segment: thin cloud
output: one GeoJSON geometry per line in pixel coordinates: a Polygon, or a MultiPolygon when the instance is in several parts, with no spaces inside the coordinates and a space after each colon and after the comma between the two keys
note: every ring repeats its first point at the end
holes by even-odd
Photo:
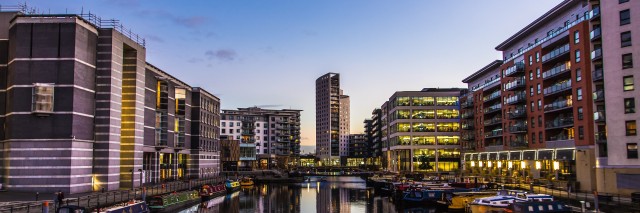
{"type": "Polygon", "coordinates": [[[192,16],[179,16],[165,10],[144,10],[137,13],[138,15],[143,16],[154,18],[161,18],[166,19],[174,23],[174,24],[188,28],[196,29],[201,27],[207,24],[210,20],[209,17],[196,15],[192,16]]]}
{"type": "Polygon", "coordinates": [[[232,49],[220,49],[218,50],[209,50],[205,52],[205,56],[210,60],[214,60],[215,59],[223,61],[232,61],[236,60],[237,56],[237,53],[232,49]]]}
{"type": "Polygon", "coordinates": [[[164,43],[164,39],[163,39],[160,37],[155,35],[149,34],[144,36],[146,37],[145,38],[151,41],[153,41],[159,43],[164,43]]]}

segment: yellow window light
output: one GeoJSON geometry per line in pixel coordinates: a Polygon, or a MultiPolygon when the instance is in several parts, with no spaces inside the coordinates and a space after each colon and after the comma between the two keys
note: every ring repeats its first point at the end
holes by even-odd
{"type": "Polygon", "coordinates": [[[541,162],[540,161],[536,161],[535,164],[535,168],[538,170],[542,169],[541,168],[541,162]]]}
{"type": "Polygon", "coordinates": [[[513,163],[514,162],[510,161],[508,163],[508,168],[511,169],[513,168],[513,163]]]}

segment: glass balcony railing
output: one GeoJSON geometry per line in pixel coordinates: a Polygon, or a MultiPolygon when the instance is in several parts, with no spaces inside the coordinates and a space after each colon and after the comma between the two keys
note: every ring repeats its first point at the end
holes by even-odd
{"type": "Polygon", "coordinates": [[[573,117],[560,117],[550,121],[546,122],[545,128],[550,129],[555,128],[568,127],[573,126],[574,122],[573,117]]]}
{"type": "Polygon", "coordinates": [[[604,92],[604,90],[598,90],[594,92],[593,93],[593,99],[595,102],[599,102],[604,101],[605,97],[604,92]]]}
{"type": "Polygon", "coordinates": [[[593,41],[597,39],[601,38],[601,29],[602,28],[598,27],[596,28],[590,32],[590,37],[591,41],[593,41]]]}
{"type": "Polygon", "coordinates": [[[559,75],[559,74],[564,73],[570,70],[571,66],[571,64],[569,61],[558,66],[552,68],[542,73],[543,79],[547,79],[548,78],[559,75]]]}
{"type": "Polygon", "coordinates": [[[592,72],[592,79],[594,82],[603,81],[604,79],[603,73],[603,69],[601,68],[598,69],[592,72]]]}
{"type": "Polygon", "coordinates": [[[594,50],[591,53],[591,59],[593,60],[597,60],[601,58],[602,58],[602,49],[600,48],[598,48],[594,50]]]}
{"type": "Polygon", "coordinates": [[[519,77],[521,78],[518,78],[513,81],[509,82],[504,85],[505,90],[509,90],[510,91],[519,88],[523,88],[525,85],[525,78],[523,77],[519,77]]]}
{"type": "Polygon", "coordinates": [[[543,63],[549,61],[558,57],[569,52],[570,50],[570,46],[569,44],[565,44],[555,49],[544,55],[543,54],[542,61],[543,63]]]}
{"type": "Polygon", "coordinates": [[[499,98],[501,94],[500,90],[499,90],[495,92],[494,92],[487,96],[483,97],[483,101],[485,102],[493,100],[499,98]]]}
{"type": "Polygon", "coordinates": [[[549,104],[544,105],[544,111],[546,112],[555,110],[560,109],[567,108],[572,106],[572,100],[568,99],[569,100],[561,100],[555,101],[549,104]]]}
{"type": "Polygon", "coordinates": [[[598,111],[594,112],[594,121],[597,122],[605,122],[606,120],[605,112],[603,111],[598,111]]]}
{"type": "Polygon", "coordinates": [[[468,111],[466,112],[462,114],[461,113],[461,118],[463,119],[467,119],[475,117],[474,116],[474,111],[468,111]]]}
{"type": "Polygon", "coordinates": [[[500,78],[496,78],[494,79],[493,79],[481,85],[476,87],[472,87],[471,91],[476,91],[478,90],[486,87],[500,81],[500,78]]]}
{"type": "Polygon", "coordinates": [[[552,141],[557,141],[568,140],[572,140],[574,139],[573,136],[562,133],[560,134],[554,135],[549,137],[549,140],[548,138],[547,142],[552,141]]]}
{"type": "Polygon", "coordinates": [[[517,93],[513,96],[511,96],[506,99],[506,103],[510,105],[515,104],[526,101],[526,94],[523,92],[519,92],[521,93],[517,93]]]}
{"type": "Polygon", "coordinates": [[[468,141],[475,140],[475,134],[465,134],[463,135],[462,135],[461,139],[465,141],[468,141]]]}
{"type": "Polygon", "coordinates": [[[502,122],[502,117],[498,116],[499,117],[494,117],[488,120],[486,120],[484,121],[484,125],[487,126],[498,124],[501,124],[502,122]]]}
{"type": "Polygon", "coordinates": [[[499,111],[502,109],[502,105],[499,103],[500,104],[496,104],[491,106],[484,109],[484,113],[487,114],[499,111]]]}
{"type": "Polygon", "coordinates": [[[593,7],[593,9],[589,12],[589,16],[590,16],[592,20],[594,20],[600,17],[600,8],[599,6],[597,7],[593,7]]]}
{"type": "Polygon", "coordinates": [[[472,130],[474,127],[473,123],[462,123],[461,128],[464,130],[472,130]]]}
{"type": "Polygon", "coordinates": [[[524,75],[524,62],[516,62],[513,66],[509,67],[505,70],[505,76],[508,77],[515,76],[518,74],[522,75],[523,73],[524,75]]]}
{"type": "Polygon", "coordinates": [[[517,122],[517,123],[511,126],[509,126],[509,132],[514,133],[526,133],[527,131],[527,126],[525,122],[517,122]]]}
{"type": "Polygon", "coordinates": [[[517,148],[526,148],[528,147],[528,143],[526,139],[522,137],[518,137],[513,139],[510,141],[510,147],[517,148]]]}
{"type": "Polygon", "coordinates": [[[503,130],[501,129],[496,129],[494,130],[493,130],[489,132],[485,133],[485,138],[500,137],[503,135],[503,130]]]}
{"type": "Polygon", "coordinates": [[[544,95],[549,95],[563,91],[572,89],[571,88],[571,80],[567,80],[554,84],[554,85],[544,89],[544,95]]]}
{"type": "Polygon", "coordinates": [[[473,101],[470,101],[468,100],[461,103],[461,108],[472,108],[474,106],[473,101]]]}
{"type": "Polygon", "coordinates": [[[526,108],[524,107],[517,107],[516,109],[508,112],[509,119],[514,119],[521,118],[526,116],[526,108]]]}

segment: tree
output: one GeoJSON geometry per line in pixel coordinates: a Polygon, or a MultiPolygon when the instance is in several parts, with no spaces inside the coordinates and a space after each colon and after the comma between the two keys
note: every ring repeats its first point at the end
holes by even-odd
{"type": "Polygon", "coordinates": [[[418,156],[417,157],[417,161],[421,163],[420,164],[418,167],[419,169],[426,170],[433,170],[433,166],[430,164],[429,157],[428,155],[420,155],[418,156]]]}

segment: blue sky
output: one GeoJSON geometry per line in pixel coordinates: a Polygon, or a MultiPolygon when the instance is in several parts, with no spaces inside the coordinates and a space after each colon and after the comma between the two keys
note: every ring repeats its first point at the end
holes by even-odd
{"type": "MultiPolygon", "coordinates": [[[[245,0],[203,1],[113,0],[105,1],[40,0],[26,2],[43,13],[75,13],[92,11],[105,19],[113,18],[147,39],[147,60],[153,64],[194,86],[203,87],[222,98],[222,109],[253,106],[302,109],[302,145],[315,145],[315,98],[314,83],[316,78],[328,72],[341,72],[342,87],[346,94],[351,96],[351,133],[362,133],[362,122],[395,91],[418,90],[427,87],[464,87],[462,79],[492,61],[499,58],[499,53],[494,50],[495,46],[562,1],[559,0],[460,0],[456,1],[414,0],[245,0]]],[[[3,1],[4,6],[24,1],[3,1]]]]}

